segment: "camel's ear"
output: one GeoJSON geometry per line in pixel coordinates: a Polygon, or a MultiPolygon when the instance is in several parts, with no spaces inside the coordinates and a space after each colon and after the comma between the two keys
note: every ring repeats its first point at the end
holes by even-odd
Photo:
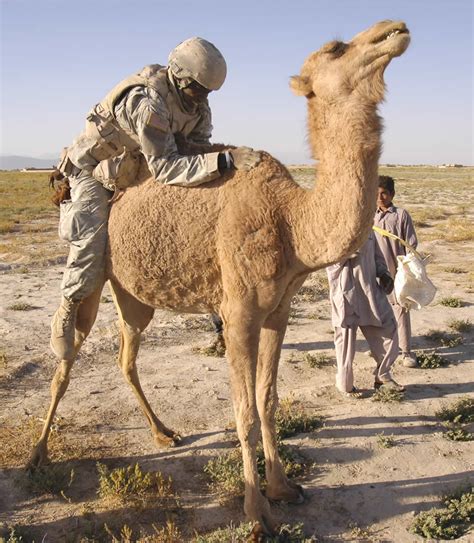
{"type": "Polygon", "coordinates": [[[310,82],[309,78],[301,76],[292,76],[290,79],[290,88],[292,89],[293,93],[299,96],[307,96],[312,94],[311,82],[310,82]]]}

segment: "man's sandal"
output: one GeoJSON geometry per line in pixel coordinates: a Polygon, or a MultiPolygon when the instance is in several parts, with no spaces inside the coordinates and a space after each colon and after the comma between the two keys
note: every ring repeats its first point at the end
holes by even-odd
{"type": "Polygon", "coordinates": [[[338,391],[343,397],[348,398],[356,399],[360,399],[363,397],[363,393],[358,389],[356,387],[352,387],[351,391],[345,392],[347,391],[340,391],[338,388],[338,391]]]}

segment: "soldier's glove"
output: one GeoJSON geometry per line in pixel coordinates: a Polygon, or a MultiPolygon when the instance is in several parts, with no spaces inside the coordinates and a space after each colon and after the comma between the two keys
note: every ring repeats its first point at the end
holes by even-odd
{"type": "Polygon", "coordinates": [[[248,171],[259,163],[261,158],[259,152],[255,151],[251,148],[242,146],[235,149],[230,150],[231,159],[234,167],[238,170],[248,171]]]}
{"type": "Polygon", "coordinates": [[[390,275],[390,274],[386,273],[379,277],[382,289],[387,295],[391,293],[393,291],[394,285],[394,281],[390,275]]]}

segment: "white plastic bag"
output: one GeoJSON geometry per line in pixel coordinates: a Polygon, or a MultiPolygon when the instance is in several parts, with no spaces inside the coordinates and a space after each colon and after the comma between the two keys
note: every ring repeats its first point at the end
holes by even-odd
{"type": "Polygon", "coordinates": [[[394,281],[394,291],[398,303],[407,309],[418,309],[429,304],[433,299],[437,290],[435,286],[428,277],[425,268],[425,262],[416,254],[412,252],[408,252],[407,256],[397,256],[398,263],[397,270],[394,281]]]}

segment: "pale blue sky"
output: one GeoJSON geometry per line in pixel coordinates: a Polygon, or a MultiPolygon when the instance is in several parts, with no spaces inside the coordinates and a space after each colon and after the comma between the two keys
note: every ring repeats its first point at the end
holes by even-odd
{"type": "Polygon", "coordinates": [[[387,98],[380,110],[385,122],[383,162],[412,163],[473,163],[473,0],[238,0],[234,2],[175,0],[171,1],[131,0],[1,0],[1,153],[37,156],[58,154],[82,129],[86,112],[117,82],[146,64],[166,62],[169,51],[183,39],[198,35],[211,41],[223,52],[228,64],[228,77],[222,89],[210,96],[214,125],[214,141],[247,145],[267,150],[286,163],[310,162],[306,133],[306,100],[293,95],[288,86],[289,76],[298,73],[306,56],[334,37],[347,39],[381,19],[403,19],[412,32],[412,43],[405,55],[393,61],[386,72],[387,98]]]}

